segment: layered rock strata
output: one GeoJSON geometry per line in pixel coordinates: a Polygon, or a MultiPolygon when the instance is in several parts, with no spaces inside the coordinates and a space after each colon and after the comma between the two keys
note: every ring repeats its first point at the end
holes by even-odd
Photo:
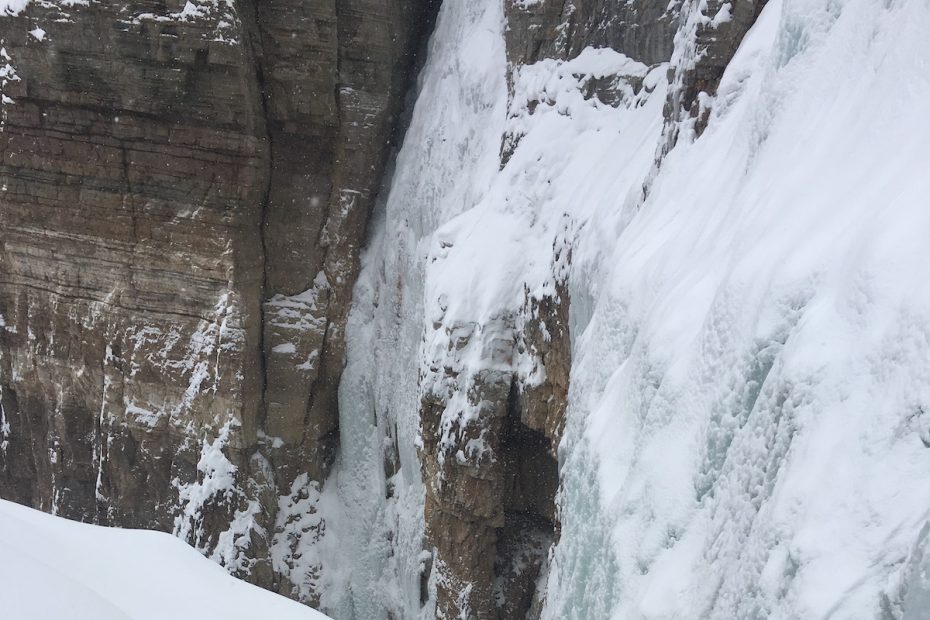
{"type": "Polygon", "coordinates": [[[379,184],[418,42],[429,26],[429,0],[288,1],[143,0],[117,3],[35,2],[0,19],[2,114],[0,130],[0,493],[7,498],[83,521],[174,531],[242,576],[313,603],[319,593],[295,588],[292,579],[269,559],[276,544],[285,566],[289,542],[276,534],[288,524],[280,509],[295,496],[309,497],[326,477],[338,436],[335,392],[343,366],[343,331],[365,228],[379,184]]]}
{"type": "Polygon", "coordinates": [[[588,47],[611,48],[647,65],[653,65],[668,61],[672,53],[674,38],[679,22],[680,0],[665,2],[650,0],[636,0],[620,3],[607,0],[542,0],[538,2],[524,2],[517,0],[504,0],[508,23],[507,36],[507,57],[513,64],[527,64],[546,58],[572,59],[588,47]]]}

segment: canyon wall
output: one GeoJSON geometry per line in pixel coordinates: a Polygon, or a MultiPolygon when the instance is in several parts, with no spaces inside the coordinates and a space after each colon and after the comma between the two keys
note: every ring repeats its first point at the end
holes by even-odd
{"type": "Polygon", "coordinates": [[[930,13],[922,0],[679,0],[446,0],[137,0],[0,0],[0,496],[76,520],[171,531],[239,576],[347,620],[827,617],[916,618],[926,597],[928,395],[926,266],[925,151],[926,52],[930,13]]]}
{"type": "Polygon", "coordinates": [[[132,2],[35,2],[0,18],[3,51],[0,226],[0,390],[3,416],[0,485],[3,497],[82,521],[173,531],[241,576],[313,603],[319,593],[292,583],[288,577],[287,498],[310,493],[326,479],[338,442],[338,413],[335,395],[344,363],[344,330],[360,250],[421,37],[428,31],[431,13],[425,1],[150,1],[132,2]]]}

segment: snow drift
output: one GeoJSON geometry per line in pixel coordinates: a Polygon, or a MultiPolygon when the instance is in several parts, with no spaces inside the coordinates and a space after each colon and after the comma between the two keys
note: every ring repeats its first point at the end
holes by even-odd
{"type": "Polygon", "coordinates": [[[4,620],[29,620],[63,618],[75,620],[146,620],[223,618],[229,620],[250,620],[256,618],[274,618],[278,620],[324,620],[325,616],[302,605],[239,580],[177,538],[165,533],[107,528],[73,522],[0,500],[0,598],[4,620]]]}

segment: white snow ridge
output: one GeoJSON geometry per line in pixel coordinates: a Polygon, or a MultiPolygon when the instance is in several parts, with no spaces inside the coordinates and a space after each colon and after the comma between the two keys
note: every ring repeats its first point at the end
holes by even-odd
{"type": "Polygon", "coordinates": [[[108,528],[73,522],[0,500],[0,580],[2,595],[0,615],[4,620],[122,620],[207,619],[250,620],[265,618],[277,620],[323,620],[326,616],[305,606],[236,579],[178,539],[166,533],[108,528]]]}

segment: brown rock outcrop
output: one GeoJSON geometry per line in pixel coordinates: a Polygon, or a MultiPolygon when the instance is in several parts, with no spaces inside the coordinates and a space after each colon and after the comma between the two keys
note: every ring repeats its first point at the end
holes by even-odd
{"type": "Polygon", "coordinates": [[[525,424],[519,402],[528,400],[517,376],[493,371],[478,373],[467,398],[478,411],[477,419],[444,434],[440,421],[449,417],[443,399],[425,398],[421,414],[424,425],[424,477],[427,481],[426,516],[428,538],[438,551],[433,569],[437,571],[437,618],[526,618],[535,597],[542,596],[535,584],[559,529],[555,506],[558,475],[553,439],[525,424]]]}
{"type": "Polygon", "coordinates": [[[557,541],[559,529],[555,500],[558,483],[557,449],[564,423],[571,355],[568,328],[569,299],[564,277],[570,257],[565,249],[555,255],[553,280],[541,295],[526,291],[524,307],[512,315],[505,315],[490,324],[438,326],[448,337],[449,349],[436,360],[425,378],[421,414],[423,476],[427,487],[425,514],[428,540],[436,548],[437,618],[521,619],[529,617],[545,593],[537,590],[538,579],[547,566],[550,547],[557,541]],[[476,372],[461,361],[474,358],[474,347],[488,364],[476,372]]]}
{"type": "Polygon", "coordinates": [[[512,0],[506,0],[505,7],[508,22],[507,39],[508,59],[515,64],[528,64],[545,58],[572,59],[588,46],[611,48],[647,65],[654,65],[668,60],[671,56],[674,36],[677,29],[680,0],[672,3],[654,0],[633,0],[629,2],[616,2],[609,0],[543,0],[531,3],[512,0]]]}
{"type": "Polygon", "coordinates": [[[714,97],[724,72],[745,36],[756,20],[765,4],[766,0],[742,0],[727,2],[720,0],[708,0],[704,2],[687,1],[682,7],[679,43],[675,53],[669,78],[671,84],[664,112],[665,125],[659,159],[675,146],[683,129],[689,132],[689,139],[695,139],[702,134],[708,123],[714,97]]]}

